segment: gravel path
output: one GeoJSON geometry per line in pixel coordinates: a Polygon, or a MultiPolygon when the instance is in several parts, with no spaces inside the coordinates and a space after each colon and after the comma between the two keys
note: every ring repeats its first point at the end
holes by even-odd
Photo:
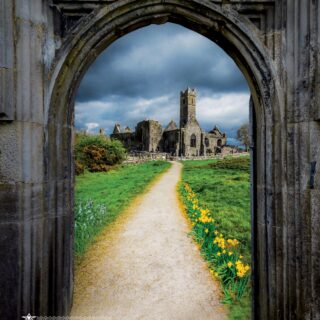
{"type": "Polygon", "coordinates": [[[195,244],[187,234],[189,230],[188,224],[179,206],[176,188],[181,172],[181,164],[174,162],[171,168],[159,178],[145,194],[134,201],[129,210],[118,219],[117,223],[106,230],[76,268],[74,303],[71,316],[99,316],[104,319],[125,320],[143,319],[154,320],[196,320],[227,319],[225,306],[219,303],[220,295],[218,286],[214,281],[204,263],[195,244]]]}

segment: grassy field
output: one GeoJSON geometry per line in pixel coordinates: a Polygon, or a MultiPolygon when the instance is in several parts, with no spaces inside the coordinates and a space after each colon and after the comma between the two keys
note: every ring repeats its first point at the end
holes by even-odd
{"type": "Polygon", "coordinates": [[[169,162],[159,161],[149,162],[136,165],[129,165],[121,166],[114,170],[104,173],[87,173],[76,177],[75,200],[76,204],[75,209],[75,252],[78,257],[82,255],[98,233],[105,227],[115,220],[124,209],[132,200],[136,196],[145,190],[149,183],[157,176],[170,167],[169,162]]]}
{"type": "MultiPolygon", "coordinates": [[[[183,195],[189,216],[193,222],[193,234],[196,239],[202,246],[202,252],[207,261],[219,268],[217,276],[222,281],[226,281],[228,277],[233,275],[236,281],[242,280],[237,275],[238,265],[236,263],[240,256],[243,263],[239,266],[250,264],[250,247],[251,237],[250,214],[250,187],[249,156],[238,158],[232,158],[221,160],[189,161],[183,162],[184,167],[182,177],[182,183],[180,187],[180,191],[183,195]],[[216,237],[213,233],[218,234],[217,229],[224,239],[236,239],[240,242],[235,250],[229,249],[235,251],[232,256],[217,254],[221,241],[216,241],[216,247],[212,244],[216,237]],[[209,213],[201,217],[202,208],[207,208],[209,213]],[[198,209],[199,215],[195,214],[198,209]],[[231,273],[226,276],[225,272],[231,273]],[[211,219],[214,221],[210,225],[211,219]]],[[[251,317],[251,312],[250,281],[240,299],[231,299],[226,292],[225,302],[229,300],[230,308],[230,319],[247,320],[251,317]]],[[[222,240],[225,241],[227,251],[228,244],[227,240],[222,240]]],[[[240,284],[241,290],[244,283],[240,284]]],[[[248,278],[250,274],[245,274],[248,278]]]]}

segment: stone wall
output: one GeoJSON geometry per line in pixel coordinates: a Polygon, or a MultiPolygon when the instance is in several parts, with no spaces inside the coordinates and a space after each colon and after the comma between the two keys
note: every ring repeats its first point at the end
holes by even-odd
{"type": "Polygon", "coordinates": [[[202,131],[197,121],[193,120],[195,121],[189,122],[180,130],[183,132],[182,146],[181,151],[182,149],[182,154],[186,156],[197,156],[201,154],[202,148],[202,131]],[[196,146],[194,147],[191,146],[191,136],[194,135],[196,139],[196,146]]]}
{"type": "Polygon", "coordinates": [[[181,136],[179,128],[174,130],[164,131],[163,136],[163,151],[169,154],[174,155],[179,155],[180,143],[180,136],[181,136]]]}
{"type": "Polygon", "coordinates": [[[222,149],[222,147],[226,145],[227,141],[227,138],[225,137],[218,137],[215,135],[209,133],[205,133],[207,134],[204,134],[203,144],[204,148],[204,155],[206,155],[212,153],[214,154],[218,152],[222,149]]]}
{"type": "Polygon", "coordinates": [[[149,140],[149,147],[150,149],[148,151],[154,152],[163,150],[162,141],[162,134],[163,132],[162,127],[158,121],[150,121],[149,140]]]}

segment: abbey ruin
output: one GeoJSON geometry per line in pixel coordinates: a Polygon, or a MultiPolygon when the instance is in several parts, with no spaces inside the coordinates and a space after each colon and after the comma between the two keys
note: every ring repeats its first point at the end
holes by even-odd
{"type": "Polygon", "coordinates": [[[164,130],[159,122],[154,120],[144,120],[138,123],[136,127],[135,132],[131,132],[130,128],[126,127],[123,133],[119,124],[115,125],[111,138],[121,140],[129,151],[165,152],[173,156],[203,156],[221,153],[222,147],[226,145],[227,135],[223,133],[215,126],[210,132],[206,133],[200,126],[196,117],[196,90],[188,88],[185,91],[180,93],[180,123],[179,127],[172,119],[164,130]]]}

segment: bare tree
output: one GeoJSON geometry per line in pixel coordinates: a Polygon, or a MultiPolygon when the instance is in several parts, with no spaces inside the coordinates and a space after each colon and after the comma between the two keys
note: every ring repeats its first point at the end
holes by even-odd
{"type": "Polygon", "coordinates": [[[249,133],[249,124],[247,123],[245,124],[243,124],[237,131],[237,139],[245,146],[246,150],[247,152],[250,144],[249,133]]]}

